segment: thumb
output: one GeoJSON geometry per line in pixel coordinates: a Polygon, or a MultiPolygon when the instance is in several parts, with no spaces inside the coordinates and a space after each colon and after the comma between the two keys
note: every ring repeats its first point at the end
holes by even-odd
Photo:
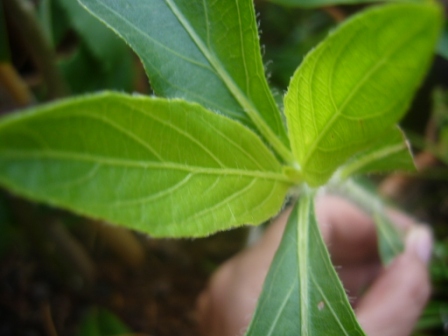
{"type": "Polygon", "coordinates": [[[360,301],[356,311],[358,320],[368,336],[405,336],[410,335],[430,295],[430,282],[427,269],[427,264],[430,258],[432,249],[432,237],[431,232],[428,228],[421,225],[416,225],[408,233],[405,244],[405,251],[392,262],[375,281],[360,301]]]}

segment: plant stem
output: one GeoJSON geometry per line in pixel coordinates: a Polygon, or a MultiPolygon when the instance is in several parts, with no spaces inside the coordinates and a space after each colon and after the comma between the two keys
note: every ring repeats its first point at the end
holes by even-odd
{"type": "Polygon", "coordinates": [[[343,10],[335,6],[327,6],[322,8],[322,10],[328,14],[330,16],[331,16],[336,23],[339,23],[345,20],[346,16],[346,15],[343,10]]]}
{"type": "Polygon", "coordinates": [[[382,212],[384,206],[384,202],[381,197],[369,191],[358,183],[357,183],[352,179],[345,179],[341,180],[338,176],[334,176],[329,182],[327,186],[328,190],[332,192],[340,195],[352,201],[356,204],[367,213],[370,215],[374,214],[376,212],[382,212]]]}
{"type": "Polygon", "coordinates": [[[142,245],[130,230],[122,227],[110,225],[104,222],[92,221],[93,228],[92,231],[98,235],[100,240],[105,242],[109,248],[113,251],[118,258],[122,260],[125,265],[132,269],[138,269],[145,262],[145,251],[142,245]]]}
{"type": "Polygon", "coordinates": [[[56,65],[56,56],[53,49],[37,19],[32,8],[27,3],[22,0],[3,0],[5,14],[15,31],[17,31],[30,55],[43,76],[47,87],[49,100],[64,96],[67,92],[66,85],[56,65]]]}
{"type": "Polygon", "coordinates": [[[0,63],[0,83],[3,83],[9,93],[17,103],[18,105],[22,106],[26,106],[31,104],[34,100],[32,95],[27,86],[10,63],[0,63]]]}

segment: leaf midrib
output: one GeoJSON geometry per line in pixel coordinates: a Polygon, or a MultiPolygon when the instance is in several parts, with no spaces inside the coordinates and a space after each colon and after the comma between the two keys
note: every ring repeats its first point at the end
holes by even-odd
{"type": "Polygon", "coordinates": [[[287,162],[292,162],[292,155],[290,151],[267,124],[256,107],[252,103],[249,98],[245,95],[227,72],[221,63],[207,48],[205,44],[176,5],[172,0],[164,0],[166,4],[170,7],[173,13],[185,29],[204,56],[210,63],[231,93],[235,98],[260,132],[271,144],[276,149],[278,154],[282,156],[287,162]]]}
{"type": "Polygon", "coordinates": [[[408,148],[404,140],[403,143],[382,148],[378,150],[372,152],[360,158],[356,158],[356,160],[352,163],[348,165],[343,168],[343,175],[348,176],[361,169],[371,163],[376,162],[382,159],[386,159],[388,157],[392,155],[397,154],[404,150],[408,148]]]}
{"type": "Polygon", "coordinates": [[[308,261],[309,255],[309,223],[311,195],[304,195],[300,202],[298,209],[297,238],[297,251],[298,273],[297,277],[299,282],[300,312],[300,319],[301,323],[300,330],[303,335],[309,335],[310,328],[309,325],[309,320],[307,315],[309,312],[309,283],[308,279],[310,270],[309,269],[308,261]]]}
{"type": "Polygon", "coordinates": [[[171,162],[162,162],[142,160],[136,160],[92,155],[73,152],[63,152],[51,150],[37,151],[4,150],[0,152],[0,157],[18,160],[43,159],[54,159],[66,161],[74,161],[87,162],[112,166],[117,166],[126,167],[148,169],[146,168],[169,170],[177,170],[189,172],[194,174],[213,175],[223,175],[242,176],[282,182],[290,184],[295,183],[285,175],[276,172],[253,170],[246,170],[226,167],[222,168],[213,168],[182,164],[171,162]]]}

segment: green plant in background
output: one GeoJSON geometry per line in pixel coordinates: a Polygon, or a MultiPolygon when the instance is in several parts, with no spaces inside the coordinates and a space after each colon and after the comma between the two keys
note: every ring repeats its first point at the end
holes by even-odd
{"type": "Polygon", "coordinates": [[[377,218],[382,258],[387,262],[400,251],[401,241],[383,213],[381,200],[349,178],[355,174],[413,169],[412,157],[397,123],[406,111],[430,64],[442,24],[441,9],[434,3],[392,4],[369,8],[343,23],[306,57],[294,74],[284,99],[284,116],[277,106],[266,80],[260,50],[256,20],[252,1],[205,1],[147,0],[137,3],[122,1],[80,0],[81,4],[121,36],[141,58],[155,93],[159,98],[108,92],[68,99],[2,118],[0,122],[0,184],[14,193],[92,217],[99,218],[160,237],[198,237],[245,224],[257,225],[277,215],[287,198],[298,199],[269,274],[248,334],[283,334],[300,330],[302,334],[326,334],[330,328],[336,334],[363,335],[321,239],[314,215],[313,199],[317,188],[325,188],[355,199],[377,218]],[[316,321],[326,320],[324,330],[316,321]]]}

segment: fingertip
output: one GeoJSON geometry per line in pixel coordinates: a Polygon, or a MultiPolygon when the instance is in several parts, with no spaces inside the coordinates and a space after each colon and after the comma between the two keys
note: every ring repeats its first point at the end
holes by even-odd
{"type": "Polygon", "coordinates": [[[376,280],[371,287],[360,301],[356,310],[359,321],[361,325],[369,336],[404,336],[410,334],[430,296],[431,289],[427,267],[415,250],[421,247],[413,242],[408,244],[406,251],[395,259],[382,273],[376,280]]]}
{"type": "Polygon", "coordinates": [[[409,253],[413,254],[418,257],[420,261],[422,261],[426,266],[430,260],[432,255],[433,241],[432,232],[430,228],[426,225],[414,225],[407,234],[405,242],[405,253],[409,253]]]}

